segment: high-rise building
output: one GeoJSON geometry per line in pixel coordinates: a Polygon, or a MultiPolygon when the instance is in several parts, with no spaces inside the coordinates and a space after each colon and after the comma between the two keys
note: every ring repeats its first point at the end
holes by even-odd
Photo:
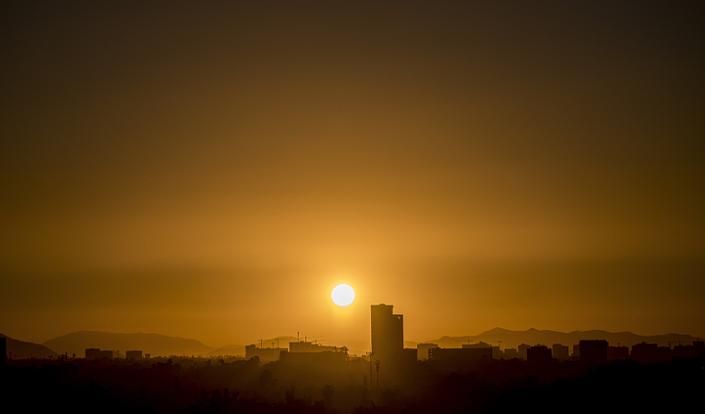
{"type": "Polygon", "coordinates": [[[596,363],[601,363],[607,361],[609,345],[606,340],[580,340],[578,345],[580,358],[581,361],[593,364],[596,363]]]}
{"type": "Polygon", "coordinates": [[[530,345],[523,343],[518,346],[519,359],[520,358],[526,361],[527,357],[527,352],[530,347],[530,345]]]}
{"type": "Polygon", "coordinates": [[[626,346],[608,346],[608,360],[620,360],[629,358],[629,348],[626,346]]]}
{"type": "Polygon", "coordinates": [[[403,315],[393,313],[393,305],[380,304],[371,306],[371,340],[372,358],[375,362],[379,361],[380,364],[392,364],[401,359],[403,351],[403,315]]]}
{"type": "Polygon", "coordinates": [[[98,348],[85,348],[85,359],[89,360],[114,359],[114,351],[110,350],[102,350],[98,348]]]}
{"type": "Polygon", "coordinates": [[[572,349],[572,359],[577,360],[580,358],[580,349],[579,344],[573,344],[572,349]]]}
{"type": "Polygon", "coordinates": [[[125,358],[128,360],[139,360],[143,359],[143,352],[140,350],[127,350],[125,353],[125,358]]]}
{"type": "Polygon", "coordinates": [[[506,359],[518,359],[520,356],[518,350],[515,348],[505,348],[503,351],[503,358],[506,359]]]}
{"type": "Polygon", "coordinates": [[[560,361],[564,361],[569,359],[569,347],[565,345],[556,343],[552,345],[552,357],[560,361]]]}
{"type": "Polygon", "coordinates": [[[545,365],[552,363],[552,349],[547,347],[543,345],[536,345],[528,348],[527,351],[527,361],[532,364],[545,365]]]}
{"type": "Polygon", "coordinates": [[[631,349],[631,358],[641,363],[652,363],[659,362],[659,348],[657,344],[641,343],[633,345],[631,349]]]}

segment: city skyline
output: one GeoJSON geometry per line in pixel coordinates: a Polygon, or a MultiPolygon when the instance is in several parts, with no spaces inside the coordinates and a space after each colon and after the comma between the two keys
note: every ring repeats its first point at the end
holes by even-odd
{"type": "MultiPolygon", "coordinates": [[[[229,344],[213,347],[192,338],[171,337],[155,333],[122,333],[99,331],[77,331],[44,341],[40,344],[19,341],[22,345],[16,343],[15,350],[21,349],[19,356],[15,351],[15,357],[79,355],[85,350],[87,359],[89,351],[97,355],[91,359],[102,359],[101,348],[109,348],[111,353],[133,352],[135,348],[143,348],[147,343],[147,355],[160,356],[175,355],[205,357],[222,356],[250,358],[262,350],[264,362],[278,360],[280,351],[288,348],[293,352],[312,352],[309,347],[320,351],[343,351],[348,354],[370,358],[374,361],[400,361],[404,356],[399,352],[414,349],[420,361],[428,358],[430,348],[458,349],[472,347],[492,347],[501,353],[506,350],[510,355],[523,355],[526,360],[526,351],[522,354],[521,347],[552,345],[554,355],[564,352],[569,353],[569,348],[585,340],[602,340],[615,345],[629,347],[640,344],[651,344],[655,346],[671,348],[704,340],[692,335],[674,333],[646,336],[631,332],[613,332],[597,330],[563,332],[531,328],[524,331],[510,330],[498,327],[475,335],[446,336],[422,341],[414,341],[404,337],[403,314],[393,314],[393,305],[379,304],[370,306],[369,325],[372,331],[365,346],[360,347],[358,341],[352,344],[332,343],[314,335],[310,336],[297,330],[296,336],[279,336],[266,339],[262,338],[251,344],[229,344]],[[557,350],[557,346],[565,346],[565,351],[557,350]]],[[[365,335],[357,332],[359,339],[364,342],[365,335]]],[[[16,342],[19,338],[10,338],[16,342]]],[[[500,358],[493,354],[492,358],[500,358]]],[[[9,356],[14,352],[10,349],[9,356]]]]}
{"type": "MultiPolygon", "coordinates": [[[[31,413],[59,407],[75,412],[94,412],[97,407],[112,412],[172,412],[176,410],[211,412],[253,412],[353,413],[363,410],[373,413],[487,412],[541,409],[545,412],[564,412],[569,401],[581,400],[579,412],[610,411],[623,405],[639,411],[660,407],[681,410],[690,409],[698,399],[704,386],[705,341],[695,338],[665,345],[641,341],[630,346],[603,339],[581,339],[570,346],[558,342],[551,345],[522,343],[515,347],[502,347],[483,342],[464,343],[458,348],[432,343],[418,344],[415,349],[405,346],[403,314],[394,313],[394,305],[374,304],[369,307],[371,352],[364,355],[350,355],[347,347],[323,345],[298,335],[284,347],[277,342],[246,345],[244,355],[215,354],[208,356],[168,354],[154,355],[130,344],[126,350],[90,345],[82,353],[17,356],[17,343],[0,335],[0,390],[9,391],[3,400],[21,402],[31,413]],[[40,390],[39,394],[61,396],[57,398],[26,398],[40,390]]],[[[340,307],[350,306],[333,293],[331,299],[340,307]]]]}
{"type": "MultiPolygon", "coordinates": [[[[570,340],[566,336],[555,339],[560,332],[528,330],[534,337],[518,343],[486,341],[473,342],[473,337],[461,338],[462,343],[449,346],[446,336],[435,342],[418,343],[410,347],[404,337],[404,314],[393,313],[394,305],[374,304],[369,307],[370,351],[357,355],[349,353],[348,346],[323,345],[316,339],[309,340],[298,332],[295,338],[277,338],[244,346],[244,355],[222,348],[206,354],[173,352],[163,353],[154,348],[155,334],[139,334],[143,343],[125,342],[127,335],[122,338],[113,334],[94,332],[83,333],[93,335],[93,339],[85,339],[82,345],[73,344],[76,349],[59,352],[33,344],[20,343],[0,334],[0,369],[23,359],[40,360],[75,361],[82,358],[87,362],[104,363],[123,360],[135,363],[154,358],[158,360],[177,358],[184,360],[206,361],[209,365],[212,358],[219,358],[224,365],[224,358],[252,362],[258,365],[308,369],[339,370],[365,360],[370,369],[364,386],[379,389],[400,386],[407,382],[403,377],[422,367],[449,373],[491,368],[498,361],[526,361],[528,369],[556,369],[560,365],[580,363],[579,367],[607,366],[630,361],[646,365],[693,362],[705,356],[705,341],[701,338],[671,334],[654,342],[627,332],[615,333],[597,331],[578,333],[583,336],[570,340]],[[33,352],[26,349],[27,345],[34,348],[33,352]],[[535,334],[544,335],[540,340],[535,334]]],[[[332,299],[337,306],[348,307],[352,302],[335,300],[341,284],[333,289],[332,299]]],[[[498,335],[512,332],[497,327],[491,331],[498,335]]],[[[354,293],[349,285],[341,285],[354,297],[354,293]]],[[[170,338],[188,342],[182,338],[170,338]]]]}

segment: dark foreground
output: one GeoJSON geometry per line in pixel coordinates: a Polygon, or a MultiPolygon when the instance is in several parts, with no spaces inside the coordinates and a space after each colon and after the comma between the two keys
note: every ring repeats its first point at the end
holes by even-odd
{"type": "Polygon", "coordinates": [[[406,367],[396,376],[389,374],[383,384],[369,384],[369,366],[362,359],[335,366],[289,366],[279,363],[261,365],[255,361],[189,359],[129,361],[41,360],[9,361],[8,367],[0,367],[0,389],[3,412],[110,413],[357,413],[564,412],[698,412],[705,400],[705,360],[701,358],[675,360],[669,363],[643,365],[632,361],[617,361],[597,366],[587,366],[577,362],[554,362],[541,367],[518,360],[496,361],[459,372],[448,372],[425,362],[406,367]]]}

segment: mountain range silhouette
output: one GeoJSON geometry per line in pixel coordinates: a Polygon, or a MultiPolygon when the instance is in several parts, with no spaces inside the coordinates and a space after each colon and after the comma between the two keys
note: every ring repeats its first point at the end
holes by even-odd
{"type": "Polygon", "coordinates": [[[86,348],[97,348],[122,351],[129,350],[141,350],[152,355],[207,355],[212,348],[195,339],[182,338],[150,333],[118,333],[95,331],[78,331],[48,340],[43,344],[60,354],[65,354],[83,356],[86,348]]]}
{"type": "MultiPolygon", "coordinates": [[[[123,351],[137,349],[155,356],[170,356],[174,355],[203,356],[244,355],[245,344],[235,344],[219,347],[209,346],[195,339],[176,337],[152,333],[120,333],[97,331],[77,331],[51,339],[41,344],[23,341],[8,337],[8,353],[14,358],[47,358],[63,354],[83,356],[86,348],[97,348],[123,351]]],[[[532,328],[525,330],[511,330],[498,327],[476,335],[458,336],[444,336],[422,342],[438,344],[442,348],[456,348],[468,343],[484,342],[493,346],[516,347],[522,343],[532,345],[539,344],[550,345],[557,343],[568,345],[576,344],[582,339],[605,339],[612,345],[630,346],[642,342],[653,343],[663,346],[682,344],[689,344],[700,338],[691,335],[674,333],[655,335],[640,335],[629,331],[613,332],[602,330],[594,330],[563,332],[551,330],[540,330],[532,328]]],[[[261,340],[262,346],[287,348],[289,343],[297,339],[293,336],[280,336],[261,340]]],[[[420,342],[412,341],[405,341],[405,347],[414,348],[420,342]]],[[[251,342],[260,344],[259,339],[251,342]]]]}
{"type": "Polygon", "coordinates": [[[0,333],[0,337],[7,337],[7,352],[10,358],[47,358],[56,356],[56,352],[43,345],[15,339],[0,333]]]}
{"type": "Polygon", "coordinates": [[[476,335],[462,336],[446,336],[426,341],[444,347],[459,347],[467,343],[484,342],[495,346],[499,345],[503,348],[508,347],[516,347],[523,343],[530,345],[542,344],[547,345],[558,343],[566,345],[577,344],[580,340],[599,339],[605,339],[612,345],[631,346],[640,342],[655,343],[662,346],[681,344],[689,344],[699,339],[691,335],[674,333],[655,335],[640,335],[629,331],[613,332],[602,330],[592,330],[563,332],[551,330],[540,330],[532,328],[525,330],[511,330],[498,327],[476,335]]]}

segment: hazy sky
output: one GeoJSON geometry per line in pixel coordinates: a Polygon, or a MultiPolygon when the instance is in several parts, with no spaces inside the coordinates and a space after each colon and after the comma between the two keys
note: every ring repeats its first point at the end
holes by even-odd
{"type": "Polygon", "coordinates": [[[364,347],[369,339],[369,303],[387,302],[404,314],[406,339],[423,340],[443,335],[467,335],[492,327],[632,330],[639,333],[685,332],[705,337],[705,32],[705,14],[698,2],[609,1],[453,2],[253,2],[249,5],[205,2],[57,2],[9,1],[0,6],[0,43],[3,55],[0,117],[0,333],[39,341],[74,330],[147,331],[198,338],[214,346],[300,332],[327,342],[364,347]],[[345,280],[358,290],[358,299],[350,309],[334,309],[328,297],[331,286],[345,280]]]}

